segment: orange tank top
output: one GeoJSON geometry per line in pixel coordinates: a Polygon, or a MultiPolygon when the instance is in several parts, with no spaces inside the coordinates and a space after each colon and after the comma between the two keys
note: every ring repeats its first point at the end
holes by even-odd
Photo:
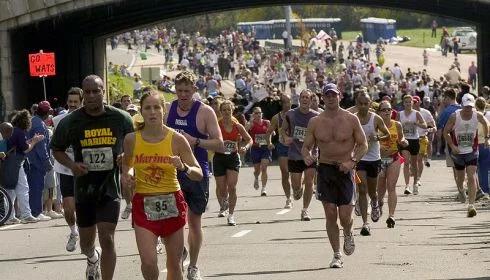
{"type": "Polygon", "coordinates": [[[236,121],[232,119],[232,129],[229,133],[226,129],[223,121],[222,118],[219,122],[219,126],[222,133],[224,145],[225,147],[225,154],[237,153],[238,141],[239,141],[241,136],[237,125],[237,121],[236,121]]]}

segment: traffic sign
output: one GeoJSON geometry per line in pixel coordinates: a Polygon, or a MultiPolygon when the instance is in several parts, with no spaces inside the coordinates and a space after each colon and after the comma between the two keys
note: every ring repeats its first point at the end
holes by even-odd
{"type": "Polygon", "coordinates": [[[48,76],[52,76],[56,75],[55,57],[55,53],[45,53],[41,52],[39,53],[29,54],[29,61],[30,75],[35,77],[48,76]]]}

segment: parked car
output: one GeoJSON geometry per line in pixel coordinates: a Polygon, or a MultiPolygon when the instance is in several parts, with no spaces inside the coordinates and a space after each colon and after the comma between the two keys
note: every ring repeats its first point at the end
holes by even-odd
{"type": "MultiPolygon", "coordinates": [[[[477,33],[473,28],[469,27],[458,27],[456,28],[455,28],[452,34],[452,38],[458,40],[459,44],[459,51],[465,50],[476,51],[477,47],[477,33]]],[[[452,40],[450,42],[451,46],[450,46],[452,50],[453,42],[452,40]]]]}

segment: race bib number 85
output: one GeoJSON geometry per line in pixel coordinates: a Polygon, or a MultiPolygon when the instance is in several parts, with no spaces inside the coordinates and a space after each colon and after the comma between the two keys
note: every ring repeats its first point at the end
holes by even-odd
{"type": "Polygon", "coordinates": [[[105,171],[112,170],[114,166],[112,148],[108,147],[104,147],[102,148],[98,148],[82,149],[82,153],[83,161],[88,167],[88,171],[105,171]]]}
{"type": "Polygon", "coordinates": [[[176,205],[176,200],[174,194],[166,194],[168,195],[149,196],[144,198],[144,210],[148,220],[151,221],[155,221],[162,220],[179,216],[179,212],[176,205]]]}

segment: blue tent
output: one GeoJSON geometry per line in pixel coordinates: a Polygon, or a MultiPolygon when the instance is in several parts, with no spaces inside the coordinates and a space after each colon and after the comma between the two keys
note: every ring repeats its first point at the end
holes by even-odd
{"type": "Polygon", "coordinates": [[[269,39],[273,36],[271,34],[272,26],[272,22],[270,21],[262,21],[258,22],[241,22],[237,24],[238,30],[240,30],[246,33],[254,33],[256,39],[269,39]]]}
{"type": "Polygon", "coordinates": [[[391,19],[373,18],[368,18],[364,19],[361,19],[361,28],[364,41],[368,41],[371,43],[375,43],[379,38],[386,39],[386,40],[396,36],[396,20],[391,19]]]}

